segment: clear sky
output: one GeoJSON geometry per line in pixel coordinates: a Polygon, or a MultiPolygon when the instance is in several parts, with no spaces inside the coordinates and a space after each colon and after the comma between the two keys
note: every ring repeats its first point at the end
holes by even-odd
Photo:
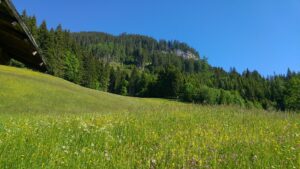
{"type": "Polygon", "coordinates": [[[300,0],[12,0],[19,11],[26,9],[30,15],[35,15],[40,23],[44,18],[50,27],[55,27],[60,23],[66,28],[72,31],[98,31],[110,33],[116,35],[124,32],[147,35],[151,36],[157,39],[176,40],[182,41],[187,43],[199,51],[200,55],[208,57],[209,63],[215,66],[219,66],[229,70],[230,67],[236,67],[239,72],[248,68],[251,70],[257,70],[264,75],[270,75],[284,73],[290,68],[296,71],[300,71],[300,0]]]}

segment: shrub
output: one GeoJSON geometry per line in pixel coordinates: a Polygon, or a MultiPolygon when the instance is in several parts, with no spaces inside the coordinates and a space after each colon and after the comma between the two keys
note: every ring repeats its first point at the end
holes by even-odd
{"type": "MultiPolygon", "coordinates": [[[[228,91],[220,89],[216,89],[208,87],[204,85],[200,85],[196,87],[192,84],[188,82],[189,83],[185,83],[180,98],[183,101],[190,102],[194,102],[202,104],[208,104],[215,105],[213,104],[233,105],[238,105],[242,107],[246,106],[245,105],[245,100],[241,97],[237,91],[228,91]]],[[[255,107],[253,106],[251,105],[251,107],[255,107]]]]}

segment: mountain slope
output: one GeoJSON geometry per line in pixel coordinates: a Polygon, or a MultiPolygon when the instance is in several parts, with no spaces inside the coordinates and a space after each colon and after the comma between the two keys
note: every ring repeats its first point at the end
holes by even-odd
{"type": "Polygon", "coordinates": [[[153,52],[162,53],[167,53],[182,57],[186,59],[193,59],[198,60],[200,57],[199,53],[193,48],[187,44],[176,40],[172,41],[162,40],[157,40],[151,37],[143,35],[133,34],[128,34],[124,33],[120,35],[116,36],[110,34],[99,32],[80,32],[76,33],[71,34],[74,38],[81,46],[90,48],[93,52],[94,56],[98,57],[102,55],[103,51],[96,49],[102,46],[98,44],[109,44],[109,48],[113,46],[114,48],[104,52],[108,52],[111,50],[110,56],[115,57],[122,54],[126,53],[126,55],[136,55],[138,58],[139,53],[134,52],[141,49],[148,53],[155,53],[153,52]]]}

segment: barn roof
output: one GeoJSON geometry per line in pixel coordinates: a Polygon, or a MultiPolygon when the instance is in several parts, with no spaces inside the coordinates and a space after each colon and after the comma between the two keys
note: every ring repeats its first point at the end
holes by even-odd
{"type": "Polygon", "coordinates": [[[43,57],[39,48],[36,42],[25,24],[22,20],[16,9],[10,0],[0,0],[0,46],[7,56],[23,63],[27,66],[36,69],[44,71],[46,70],[46,66],[43,57]]]}

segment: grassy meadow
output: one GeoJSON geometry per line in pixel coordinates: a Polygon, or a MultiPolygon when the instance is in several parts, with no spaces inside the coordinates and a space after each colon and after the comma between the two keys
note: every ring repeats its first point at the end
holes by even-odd
{"type": "Polygon", "coordinates": [[[300,168],[300,115],[296,113],[267,112],[262,110],[249,110],[227,106],[204,106],[180,103],[161,99],[143,99],[120,96],[83,88],[58,78],[43,74],[22,69],[0,66],[0,168],[47,168],[51,169],[68,168],[116,168],[120,169],[135,168],[139,169],[174,168],[182,169],[197,168],[265,168],[296,169],[300,168]]]}

